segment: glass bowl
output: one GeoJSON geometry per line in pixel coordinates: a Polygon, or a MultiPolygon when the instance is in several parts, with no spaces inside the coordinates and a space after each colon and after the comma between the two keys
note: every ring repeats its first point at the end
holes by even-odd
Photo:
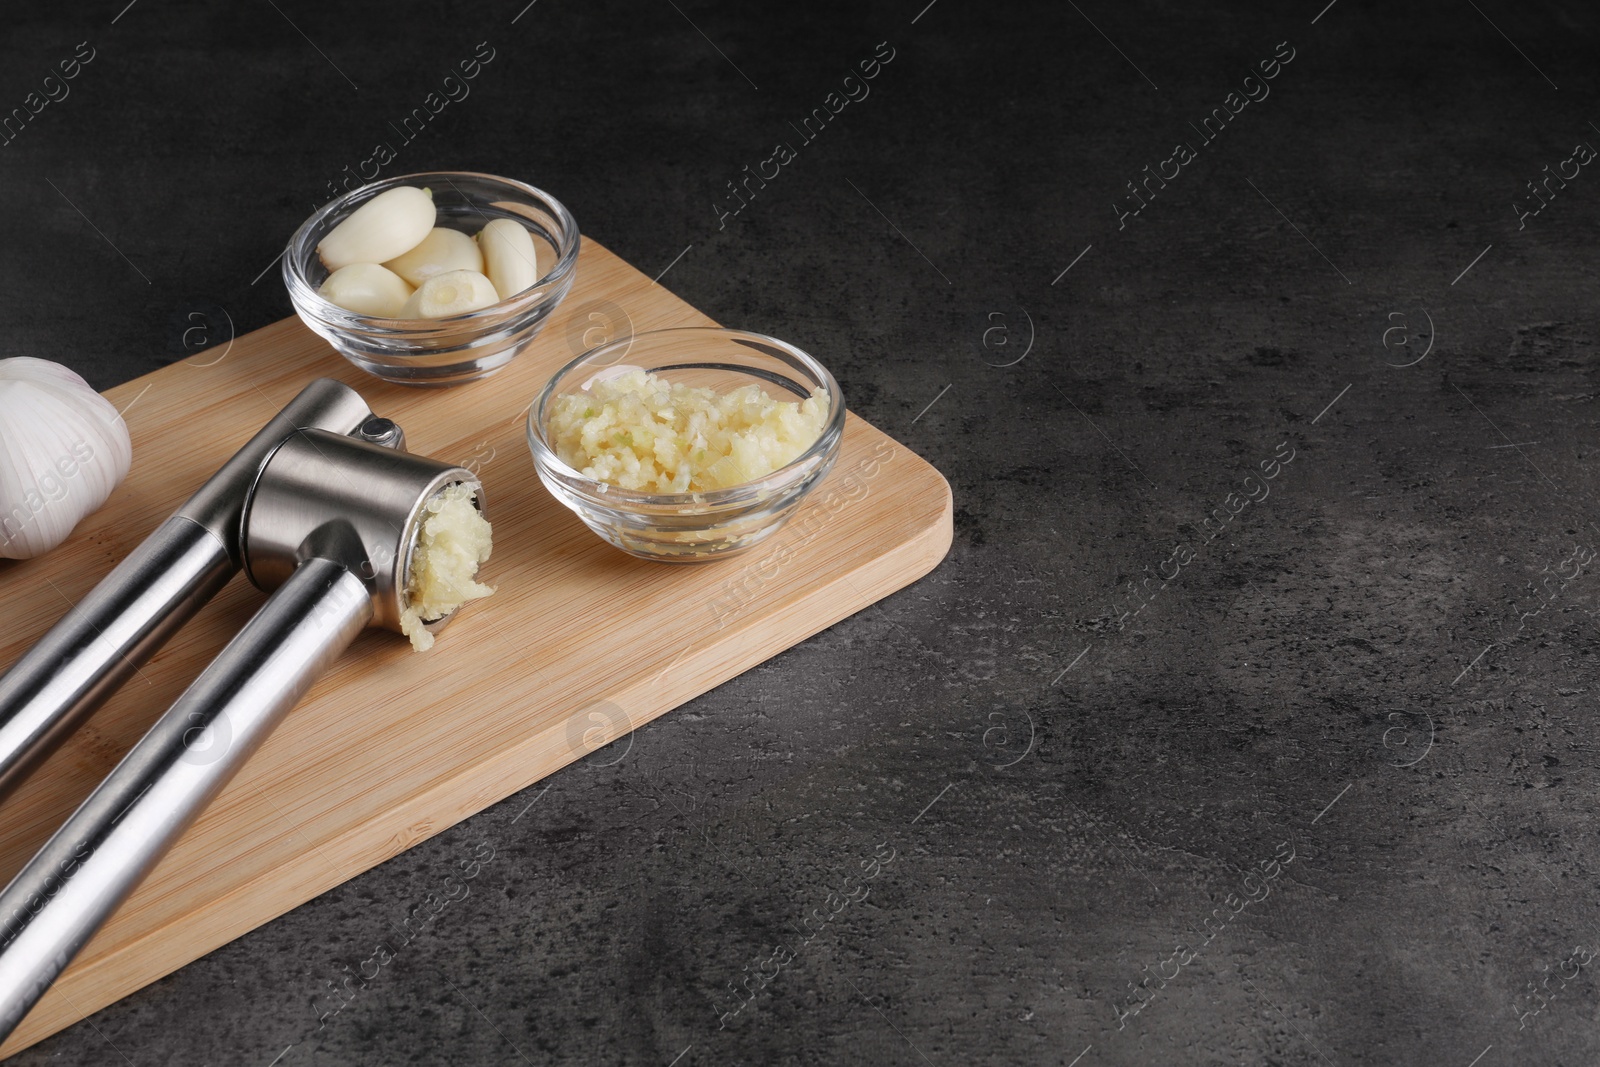
{"type": "Polygon", "coordinates": [[[840,447],[846,411],[842,392],[831,374],[814,358],[794,346],[770,336],[730,329],[693,327],[645,332],[594,348],[558,370],[534,400],[527,421],[527,436],[538,475],[555,498],[573,511],[603,540],[634,556],[658,561],[695,562],[724,558],[748,550],[773,535],[835,464],[840,447]],[[756,481],[701,493],[657,494],[627,489],[585,477],[558,458],[548,434],[549,415],[556,396],[581,390],[599,372],[620,365],[639,367],[688,385],[710,387],[721,393],[755,383],[775,399],[807,398],[820,388],[829,403],[827,419],[818,440],[791,463],[756,481]]]}
{"type": "Polygon", "coordinates": [[[386,381],[416,385],[451,385],[483,377],[505,366],[538,334],[550,313],[569,291],[574,279],[580,239],[575,219],[559,201],[531,185],[509,179],[471,172],[430,172],[393,177],[361,187],[326,204],[303,223],[290,240],[281,269],[292,303],[303,322],[355,365],[386,381]],[[534,286],[486,308],[456,316],[427,320],[389,319],[350,312],[326,300],[317,291],[329,274],[316,253],[317,245],[341,221],[374,196],[402,184],[430,189],[437,212],[436,225],[474,234],[495,218],[511,218],[530,230],[542,263],[553,263],[534,286]]]}

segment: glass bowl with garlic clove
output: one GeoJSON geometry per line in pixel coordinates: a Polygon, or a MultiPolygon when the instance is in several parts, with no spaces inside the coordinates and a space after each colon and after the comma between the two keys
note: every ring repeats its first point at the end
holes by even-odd
{"type": "Polygon", "coordinates": [[[318,210],[293,234],[283,258],[282,275],[299,318],[356,366],[386,381],[412,385],[451,385],[482,378],[505,366],[532,341],[574,282],[580,239],[577,224],[563,204],[542,190],[512,179],[470,172],[426,172],[384,179],[340,196],[318,210]]]}

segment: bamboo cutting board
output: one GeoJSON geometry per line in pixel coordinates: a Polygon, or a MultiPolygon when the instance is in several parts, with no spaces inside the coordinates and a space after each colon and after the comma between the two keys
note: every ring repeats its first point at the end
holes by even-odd
{"type": "MultiPolygon", "coordinates": [[[[486,484],[496,548],[483,573],[497,595],[462,611],[429,654],[415,654],[398,635],[368,630],[313,689],[82,953],[2,1048],[1,1056],[25,1047],[431,836],[908,584],[937,566],[952,541],[949,485],[930,465],[851,414],[837,466],[775,539],[739,558],[679,567],[636,560],[604,544],[544,490],[534,470],[522,429],[528,403],[560,364],[622,331],[713,323],[595,242],[585,239],[575,285],[533,345],[499,375],[457,388],[418,391],[364,376],[292,318],[109,391],[133,434],[134,468],[110,501],[53,554],[28,562],[0,561],[0,666],[9,665],[310,379],[334,376],[360,391],[374,411],[403,425],[411,451],[472,467],[486,484]]],[[[264,601],[240,576],[0,807],[0,880],[8,881],[264,601]]]]}

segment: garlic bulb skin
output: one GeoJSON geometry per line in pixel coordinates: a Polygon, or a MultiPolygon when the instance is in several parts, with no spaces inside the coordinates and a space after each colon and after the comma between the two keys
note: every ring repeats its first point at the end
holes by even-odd
{"type": "Polygon", "coordinates": [[[133,452],[127,427],[114,406],[68,368],[49,361],[27,357],[0,359],[0,558],[25,559],[41,555],[63,542],[82,518],[100,507],[128,472],[133,452]]]}

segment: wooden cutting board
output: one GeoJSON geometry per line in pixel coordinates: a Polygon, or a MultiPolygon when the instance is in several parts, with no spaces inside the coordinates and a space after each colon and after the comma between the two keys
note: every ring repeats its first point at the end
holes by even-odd
{"type": "MultiPolygon", "coordinates": [[[[0,1050],[14,1053],[439,832],[925,575],[945,556],[953,536],[950,487],[930,465],[861,419],[849,415],[838,465],[775,539],[741,557],[702,565],[669,565],[636,560],[604,544],[545,491],[534,470],[522,429],[527,406],[549,375],[575,355],[624,331],[715,324],[595,242],[585,239],[575,286],[532,346],[499,375],[452,389],[414,389],[383,383],[356,370],[295,319],[283,321],[109,391],[131,428],[135,459],[129,478],[65,545],[37,561],[0,561],[0,666],[9,665],[309,380],[322,375],[344,381],[405,428],[411,451],[476,468],[487,488],[496,546],[484,573],[497,595],[463,611],[428,654],[416,654],[398,635],[368,630],[318,684],[95,938],[0,1050]]],[[[0,804],[0,880],[9,880],[262,603],[264,597],[240,576],[20,788],[0,804]]]]}

